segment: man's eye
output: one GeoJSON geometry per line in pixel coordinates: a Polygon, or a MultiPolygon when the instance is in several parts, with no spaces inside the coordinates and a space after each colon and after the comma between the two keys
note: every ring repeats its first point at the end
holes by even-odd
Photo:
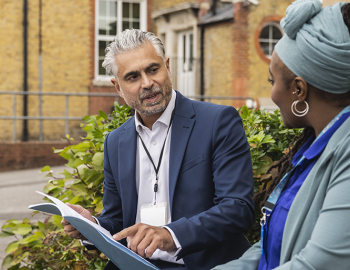
{"type": "Polygon", "coordinates": [[[150,70],[152,72],[150,73],[155,73],[158,69],[159,68],[154,68],[150,70]]]}
{"type": "Polygon", "coordinates": [[[272,79],[268,78],[268,82],[273,86],[274,85],[274,81],[272,79]]]}
{"type": "Polygon", "coordinates": [[[135,75],[136,76],[132,76],[127,79],[130,81],[132,81],[137,79],[137,76],[135,75]]]}

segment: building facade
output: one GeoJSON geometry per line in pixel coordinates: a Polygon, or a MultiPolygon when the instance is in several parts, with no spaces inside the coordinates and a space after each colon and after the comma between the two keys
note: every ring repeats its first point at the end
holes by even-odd
{"type": "MultiPolygon", "coordinates": [[[[136,28],[153,32],[163,40],[169,58],[174,88],[187,96],[206,95],[210,96],[249,97],[256,99],[261,107],[272,109],[276,108],[270,98],[270,86],[267,82],[269,62],[274,46],[284,34],[279,24],[280,19],[285,16],[285,9],[294,1],[290,0],[144,0],[91,0],[69,1],[39,0],[1,0],[0,5],[0,30],[2,34],[0,41],[0,91],[21,91],[50,93],[54,92],[69,93],[116,93],[110,81],[111,77],[101,66],[103,60],[105,47],[111,42],[116,34],[128,28],[136,28]]],[[[68,107],[68,115],[76,117],[91,114],[97,114],[99,110],[110,112],[116,97],[106,97],[71,96],[66,107],[66,96],[44,96],[40,99],[42,114],[46,116],[64,116],[68,107]]],[[[24,115],[31,116],[39,116],[40,98],[36,94],[25,99],[22,95],[17,95],[15,106],[12,94],[0,94],[0,116],[24,115]]],[[[17,140],[37,140],[39,136],[40,124],[39,120],[16,120],[17,140]]],[[[65,136],[65,120],[43,120],[44,140],[56,140],[65,136]]],[[[12,120],[0,120],[0,141],[12,140],[13,136],[12,120]]],[[[70,121],[68,132],[74,137],[80,137],[80,121],[70,121]]],[[[238,106],[244,105],[247,101],[211,99],[215,103],[238,106]]],[[[322,4],[327,5],[340,1],[324,0],[322,4]]],[[[123,104],[122,98],[116,99],[123,104]]]]}

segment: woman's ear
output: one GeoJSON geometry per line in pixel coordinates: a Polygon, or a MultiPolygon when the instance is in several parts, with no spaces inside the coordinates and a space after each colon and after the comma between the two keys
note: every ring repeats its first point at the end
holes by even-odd
{"type": "Polygon", "coordinates": [[[297,96],[300,102],[302,102],[306,100],[308,95],[308,85],[306,81],[300,77],[296,77],[294,80],[293,87],[294,88],[293,90],[294,92],[297,96]]]}

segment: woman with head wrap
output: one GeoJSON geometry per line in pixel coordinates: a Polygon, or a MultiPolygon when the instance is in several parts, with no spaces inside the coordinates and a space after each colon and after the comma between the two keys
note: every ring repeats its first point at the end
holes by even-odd
{"type": "Polygon", "coordinates": [[[286,34],[277,44],[271,59],[269,80],[272,84],[271,97],[280,109],[285,125],[290,128],[305,128],[302,134],[290,151],[274,168],[278,167],[278,175],[273,179],[269,188],[255,196],[265,196],[266,200],[263,205],[262,232],[262,239],[245,253],[241,258],[216,267],[215,270],[265,270],[269,269],[288,270],[298,269],[309,270],[335,270],[350,269],[350,116],[350,4],[340,3],[322,9],[320,0],[298,0],[288,7],[286,17],[282,19],[281,24],[286,34]]]}

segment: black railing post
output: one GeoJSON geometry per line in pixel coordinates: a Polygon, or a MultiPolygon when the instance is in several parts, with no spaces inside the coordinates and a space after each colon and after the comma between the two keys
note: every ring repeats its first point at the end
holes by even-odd
{"type": "MultiPolygon", "coordinates": [[[[24,0],[23,5],[23,78],[23,90],[24,92],[28,92],[28,1],[24,0]]],[[[22,141],[28,141],[28,121],[29,120],[25,119],[23,120],[22,141]]],[[[25,93],[23,96],[23,115],[25,118],[28,114],[28,97],[25,93]]]]}

